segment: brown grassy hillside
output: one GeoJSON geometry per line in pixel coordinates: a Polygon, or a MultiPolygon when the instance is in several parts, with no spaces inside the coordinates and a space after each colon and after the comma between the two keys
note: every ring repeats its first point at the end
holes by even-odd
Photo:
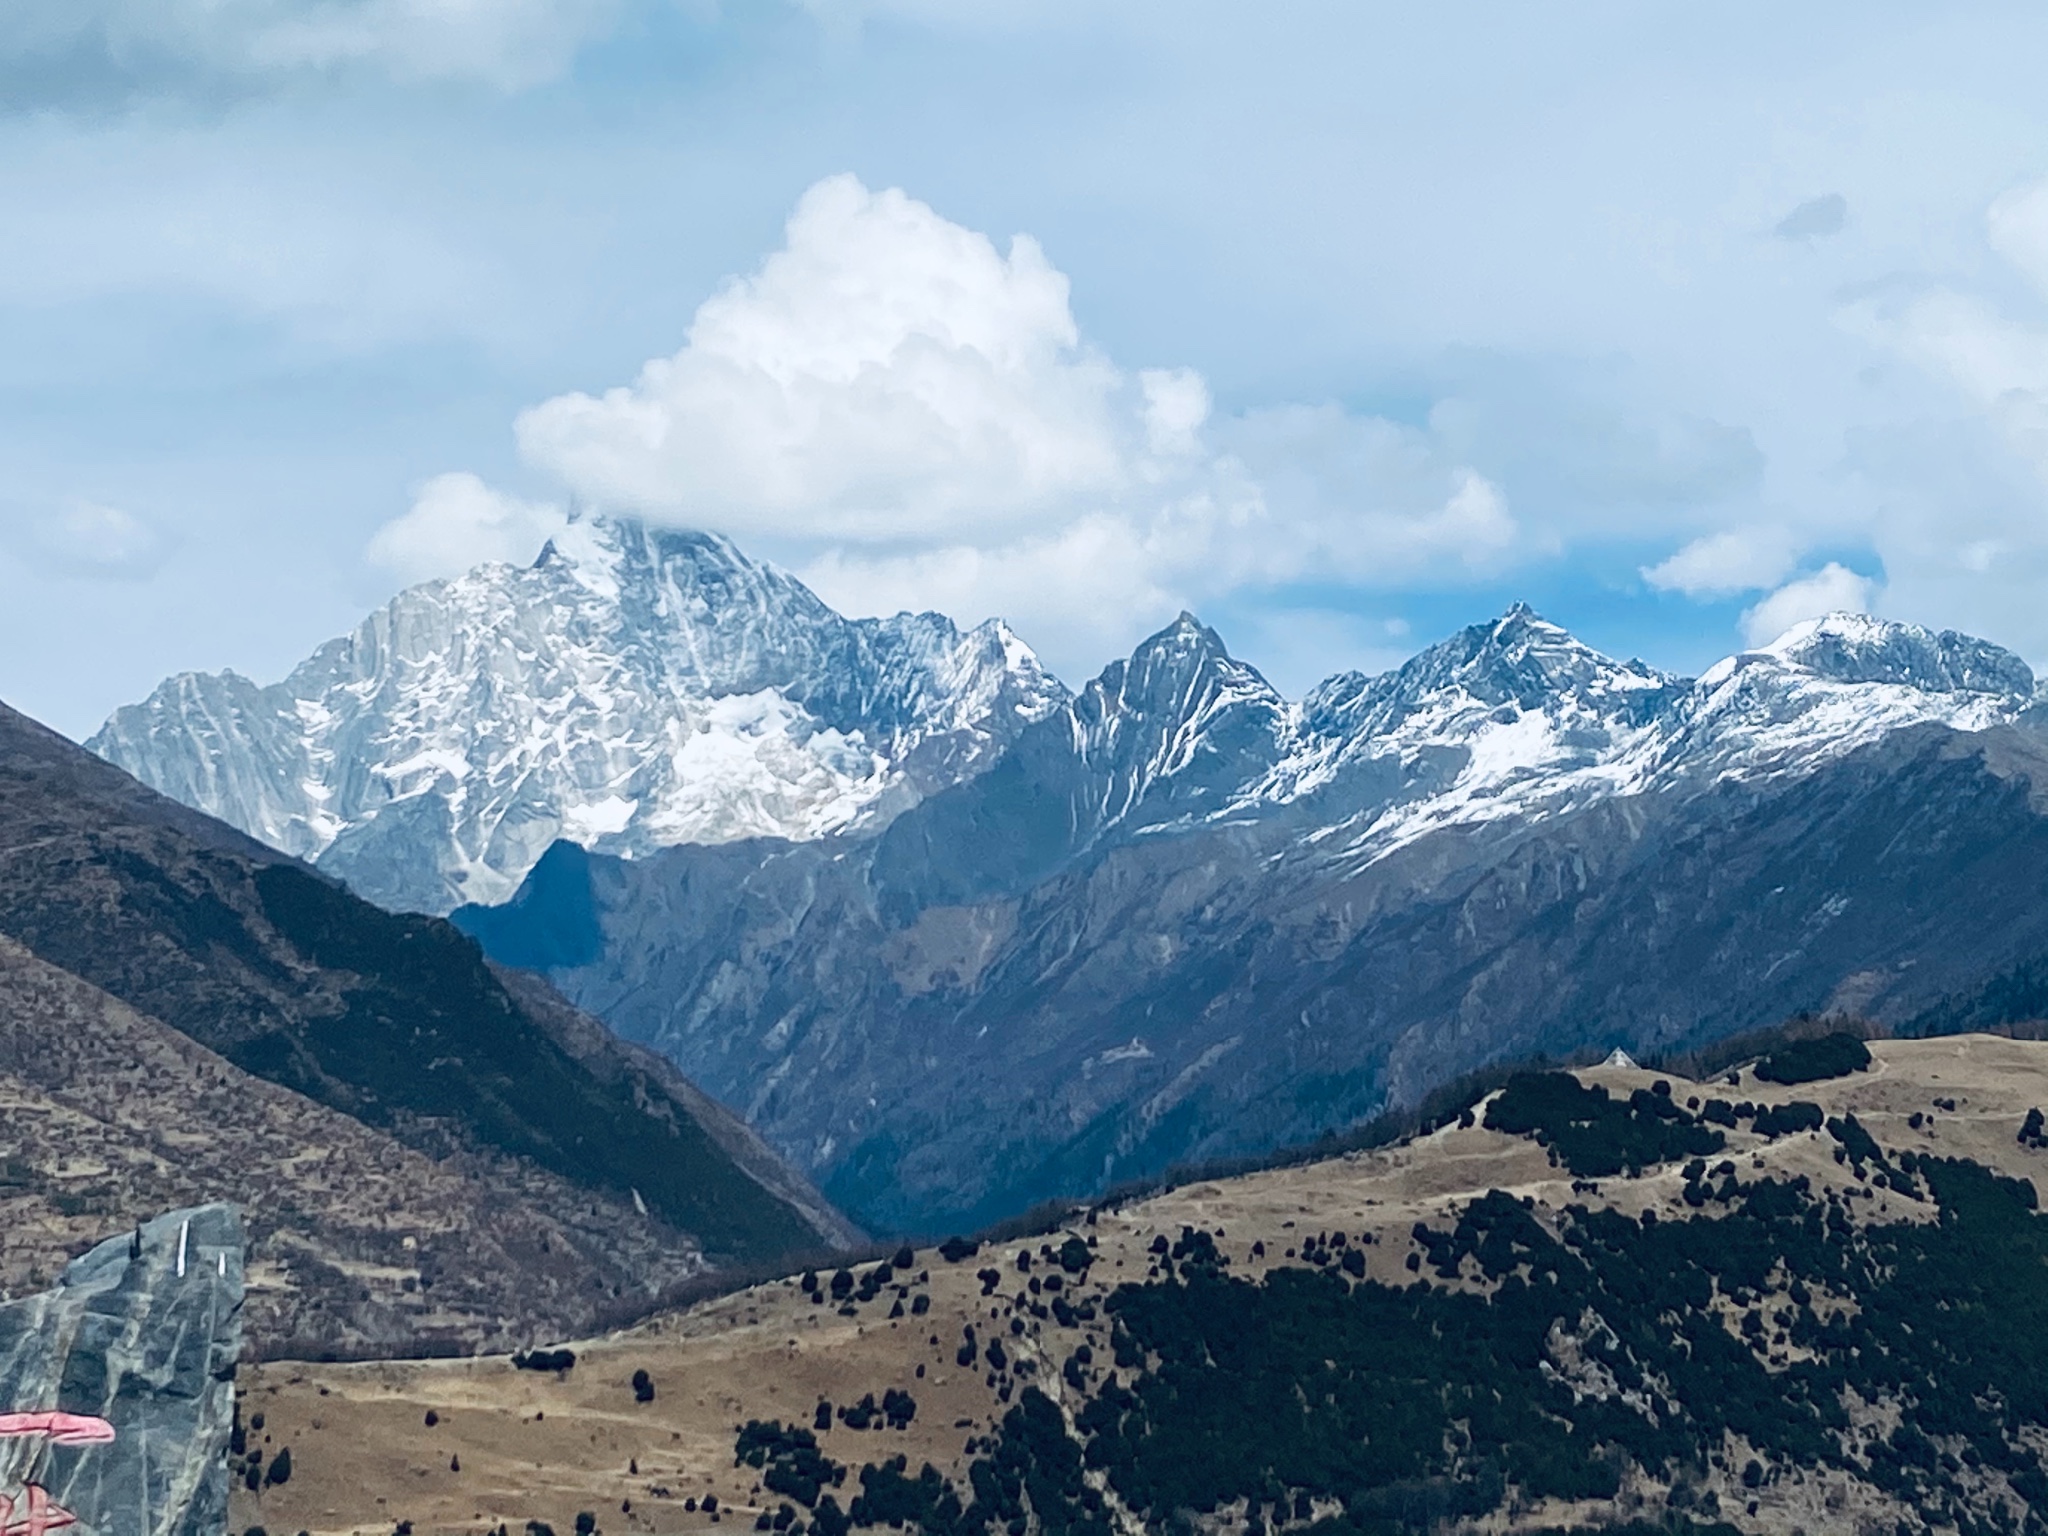
{"type": "MultiPolygon", "coordinates": [[[[854,1468],[898,1454],[955,1478],[1028,1383],[1072,1416],[1099,1389],[1111,1343],[1104,1298],[1156,1269],[1155,1243],[1206,1232],[1240,1279],[1304,1266],[1307,1239],[1342,1232],[1375,1281],[1486,1288],[1416,1270],[1418,1222],[1443,1227],[1488,1190],[1505,1190],[1549,1227],[1573,1204],[1677,1221],[1710,1219],[1687,1204],[1678,1161],[1636,1176],[1577,1181],[1531,1140],[1503,1135],[1474,1120],[1380,1152],[1183,1187],[952,1263],[925,1249],[868,1303],[811,1302],[792,1276],[576,1346],[576,1366],[560,1374],[516,1370],[504,1359],[357,1365],[266,1364],[245,1375],[242,1400],[259,1450],[291,1449],[293,1474],[287,1484],[237,1496],[235,1530],[384,1533],[408,1519],[416,1532],[477,1532],[539,1520],[566,1534],[585,1510],[606,1533],[746,1530],[782,1500],[762,1490],[755,1469],[734,1467],[734,1429],[751,1418],[809,1425],[821,1400],[838,1408],[899,1389],[916,1398],[908,1429],[832,1427],[817,1436],[827,1455],[854,1468]],[[1061,1269],[1055,1255],[1070,1238],[1092,1250],[1084,1278],[1061,1269]],[[1064,1367],[1084,1343],[1098,1360],[1077,1389],[1064,1367]],[[1062,1326],[1061,1307],[1097,1305],[1096,1320],[1062,1326]],[[972,1369],[956,1362],[968,1326],[982,1347],[972,1369]],[[644,1369],[656,1393],[637,1402],[631,1379],[644,1369]],[[1007,1369],[990,1370],[988,1339],[1003,1342],[1007,1369]],[[700,1507],[707,1494],[720,1504],[716,1522],[700,1507]]],[[[2048,1045],[1975,1036],[1875,1043],[1869,1071],[1789,1088],[1756,1081],[1753,1069],[1707,1086],[1674,1083],[1678,1100],[1721,1093],[1767,1106],[1803,1100],[1857,1120],[1885,1151],[1974,1160],[2048,1190],[2048,1155],[2016,1140],[2029,1109],[2048,1103],[2048,1045]]],[[[1839,1470],[1796,1471],[1755,1490],[1740,1485],[1743,1460],[1733,1449],[1690,1495],[1716,1492],[1722,1518],[1746,1530],[1869,1533],[1913,1513],[1839,1470]]],[[[1863,1222],[1928,1221],[1932,1208],[1879,1186],[1868,1169],[1834,1158],[1837,1141],[1823,1130],[1768,1138],[1734,1130],[1723,1158],[1747,1181],[1800,1177],[1863,1222]]],[[[1538,1503],[1480,1525],[1526,1529],[1658,1513],[1667,1490],[1639,1477],[1600,1505],[1538,1503]]],[[[1622,1095],[1656,1080],[1650,1072],[1604,1066],[1577,1075],[1622,1095]]]]}

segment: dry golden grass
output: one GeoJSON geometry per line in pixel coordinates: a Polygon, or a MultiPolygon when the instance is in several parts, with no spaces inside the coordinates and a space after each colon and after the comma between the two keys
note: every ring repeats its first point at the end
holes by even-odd
{"type": "MultiPolygon", "coordinates": [[[[579,1509],[593,1512],[605,1533],[709,1531],[715,1522],[683,1501],[716,1493],[722,1529],[750,1530],[756,1512],[774,1504],[732,1460],[734,1427],[749,1417],[808,1423],[820,1397],[840,1405],[893,1386],[913,1392],[919,1411],[909,1431],[833,1429],[821,1437],[829,1455],[854,1467],[899,1452],[959,1474],[965,1441],[1003,1413],[984,1372],[959,1370],[953,1356],[967,1323],[1037,1363],[1037,1383],[1058,1398],[1063,1355],[1085,1336],[1102,1349],[1105,1327],[1069,1331],[1031,1319],[1021,1340],[1007,1330],[1026,1281],[1015,1258],[1049,1240],[1034,1237],[950,1266],[928,1250],[901,1277],[910,1296],[929,1294],[931,1314],[889,1321],[893,1289],[849,1318],[807,1301],[792,1280],[772,1283],[579,1345],[577,1366],[559,1378],[514,1370],[504,1358],[363,1365],[269,1364],[244,1372],[244,1415],[263,1413],[268,1449],[291,1446],[295,1474],[286,1486],[236,1498],[231,1529],[261,1524],[273,1535],[385,1532],[407,1519],[422,1536],[544,1521],[566,1536],[579,1509]],[[653,1403],[636,1404],[629,1380],[644,1367],[657,1385],[653,1403]],[[1000,1293],[984,1299],[976,1270],[999,1269],[1000,1293]]],[[[1576,1201],[1688,1219],[1676,1168],[1578,1191],[1537,1146],[1474,1126],[1450,1127],[1408,1145],[1307,1166],[1184,1186],[1067,1229],[1094,1241],[1097,1262],[1069,1298],[1095,1297],[1147,1273],[1151,1240],[1193,1226],[1212,1232],[1240,1274],[1283,1263],[1307,1232],[1371,1233],[1370,1273],[1404,1281],[1414,1222],[1435,1222],[1493,1187],[1533,1198],[1539,1217],[1576,1201]]],[[[2048,1155],[2019,1148],[2015,1134],[2028,1108],[2048,1104],[2048,1045],[1976,1036],[1875,1044],[1870,1072],[1800,1087],[1674,1083],[1678,1096],[1818,1101],[1830,1114],[1854,1113],[1886,1147],[1972,1158],[2045,1187],[2048,1155]]],[[[1824,1132],[1765,1141],[1741,1132],[1729,1149],[1751,1178],[1757,1165],[1855,1194],[1859,1211],[1888,1220],[1925,1211],[1857,1182],[1824,1132]]],[[[1785,1489],[1752,1528],[1851,1529],[1859,1510],[1822,1478],[1785,1489]]],[[[1651,1083],[1653,1073],[1600,1067],[1581,1074],[1620,1093],[1651,1083]]]]}

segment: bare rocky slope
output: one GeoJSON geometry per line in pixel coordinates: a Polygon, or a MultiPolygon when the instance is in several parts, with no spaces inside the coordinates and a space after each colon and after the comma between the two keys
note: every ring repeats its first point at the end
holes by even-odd
{"type": "Polygon", "coordinates": [[[806,1183],[664,1061],[621,1043],[531,977],[499,977],[466,939],[437,919],[392,917],[279,854],[160,795],[31,721],[0,706],[0,1103],[0,1282],[15,1292],[38,1285],[79,1242],[125,1229],[169,1206],[227,1199],[243,1207],[250,1239],[249,1333],[259,1349],[301,1352],[512,1347],[634,1308],[713,1266],[827,1248],[857,1235],[806,1183]]]}
{"type": "Polygon", "coordinates": [[[1080,1208],[1035,1231],[791,1276],[573,1345],[563,1370],[519,1371],[502,1361],[260,1366],[240,1383],[250,1445],[232,1523],[315,1533],[531,1531],[706,1532],[717,1526],[811,1536],[900,1528],[931,1536],[1130,1536],[1166,1530],[1215,1536],[1510,1536],[1559,1530],[1829,1536],[2042,1531],[2048,1493],[2048,1220],[2037,1208],[2048,1179],[2048,1045],[1977,1035],[1905,1041],[1810,1043],[1689,1079],[1624,1063],[1522,1078],[1396,1145],[1080,1208]],[[261,1475],[287,1449],[293,1475],[280,1486],[261,1475]]]}

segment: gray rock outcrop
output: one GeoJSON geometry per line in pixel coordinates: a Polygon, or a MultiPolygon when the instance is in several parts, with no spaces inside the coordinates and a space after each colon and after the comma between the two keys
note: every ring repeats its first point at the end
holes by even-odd
{"type": "Polygon", "coordinates": [[[244,1232],[234,1207],[216,1204],[173,1212],[93,1248],[66,1267],[53,1289],[0,1306],[0,1415],[56,1412],[104,1420],[114,1430],[111,1442],[66,1444],[62,1434],[31,1432],[0,1435],[0,1499],[14,1500],[13,1522],[29,1518],[31,1485],[76,1517],[72,1536],[220,1536],[226,1527],[228,1492],[226,1456],[234,1412],[233,1374],[241,1343],[244,1232]]]}

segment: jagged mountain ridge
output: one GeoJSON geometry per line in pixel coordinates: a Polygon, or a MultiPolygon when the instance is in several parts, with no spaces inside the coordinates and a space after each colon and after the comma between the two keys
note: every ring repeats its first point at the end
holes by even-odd
{"type": "Polygon", "coordinates": [[[455,915],[505,962],[535,965],[628,1037],[655,1045],[733,1103],[842,1202],[879,1226],[963,1225],[1190,1157],[1245,1152],[1314,1136],[1501,1056],[1598,1044],[1638,1049],[1695,1042],[1818,1006],[1907,1014],[2048,942],[2039,872],[2048,837],[2032,785],[2048,783],[2048,744],[2026,724],[2035,689],[2024,663],[1982,642],[1844,614],[1807,624],[1690,682],[1606,658],[1520,607],[1379,678],[1337,679],[1294,707],[1185,616],[1019,738],[986,772],[925,800],[867,839],[672,849],[633,863],[555,850],[509,906],[455,915]]]}
{"type": "Polygon", "coordinates": [[[1559,812],[1612,796],[1804,772],[1913,724],[1975,730],[2022,719],[2036,696],[2031,669],[2009,652],[1970,637],[1842,613],[1797,626],[1770,646],[1728,658],[1694,681],[1606,657],[1519,603],[1495,622],[1468,627],[1387,674],[1340,673],[1291,705],[1252,668],[1230,656],[1222,638],[1187,613],[1087,686],[1064,712],[1065,729],[1027,733],[1015,755],[1035,762],[1071,755],[1088,789],[1064,811],[1077,849],[1116,829],[1281,816],[1312,822],[1316,841],[1370,861],[1435,828],[1559,812]]]}
{"type": "Polygon", "coordinates": [[[1306,802],[1319,830],[1369,859],[1433,828],[1643,792],[1681,777],[1796,770],[1914,720],[1976,728],[2016,716],[2034,697],[2025,663],[1982,641],[1846,616],[1801,627],[1770,648],[1729,659],[1695,683],[1602,656],[1520,604],[1381,675],[1339,674],[1291,704],[1189,614],[1072,697],[999,621],[963,633],[935,613],[847,621],[791,577],[714,536],[590,518],[573,524],[528,568],[493,565],[409,590],[268,688],[231,673],[175,675],[143,702],[117,711],[87,745],[159,790],[337,875],[385,907],[433,912],[503,901],[555,840],[633,858],[673,845],[875,834],[908,807],[987,771],[1034,725],[1059,716],[1088,783],[1067,811],[1077,830],[1256,815],[1306,802]]]}
{"type": "Polygon", "coordinates": [[[494,564],[404,591],[350,634],[321,647],[282,682],[264,688],[234,673],[174,675],[143,702],[117,711],[87,745],[156,789],[347,880],[358,893],[391,908],[442,913],[465,901],[501,901],[555,839],[633,856],[667,845],[769,835],[805,839],[878,821],[977,770],[1026,724],[1060,705],[1066,693],[1009,630],[993,621],[965,634],[935,613],[847,621],[791,577],[716,537],[594,519],[571,524],[528,568],[494,564]]]}
{"type": "MultiPolygon", "coordinates": [[[[1434,829],[1559,814],[1603,800],[1804,773],[1911,725],[1977,730],[2023,718],[2035,695],[2026,663],[1988,642],[1845,614],[1801,624],[1770,646],[1727,659],[1693,681],[1606,657],[1519,603],[1495,622],[1468,627],[1385,675],[1338,674],[1293,706],[1189,614],[1089,685],[1056,723],[1025,733],[1000,773],[927,809],[919,861],[967,838],[986,868],[1001,869],[1025,846],[1057,862],[1112,835],[1206,822],[1279,820],[1313,842],[1317,855],[1370,863],[1434,829]],[[1009,814],[1009,784],[1028,778],[1029,828],[1009,814]],[[1057,812],[1043,791],[1069,778],[1081,786],[1057,812]]],[[[891,830],[881,856],[885,868],[904,861],[886,845],[920,840],[916,829],[891,830]]]]}

